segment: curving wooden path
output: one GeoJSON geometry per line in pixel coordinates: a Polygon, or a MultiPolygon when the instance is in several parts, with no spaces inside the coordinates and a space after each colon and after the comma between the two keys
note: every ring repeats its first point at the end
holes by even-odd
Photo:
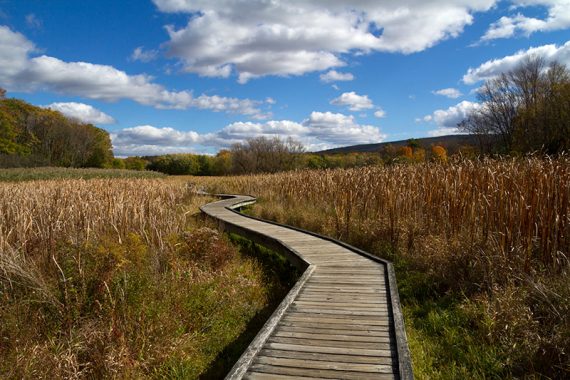
{"type": "Polygon", "coordinates": [[[204,205],[201,211],[218,222],[220,229],[237,233],[286,255],[290,262],[304,273],[232,369],[225,379],[413,379],[411,364],[400,308],[394,273],[391,264],[343,243],[308,232],[242,215],[233,210],[256,201],[252,196],[227,196],[223,200],[204,205]]]}

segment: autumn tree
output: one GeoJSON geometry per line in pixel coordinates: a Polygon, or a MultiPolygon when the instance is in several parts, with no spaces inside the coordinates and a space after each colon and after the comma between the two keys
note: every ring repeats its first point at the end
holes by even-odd
{"type": "Polygon", "coordinates": [[[524,152],[540,150],[549,153],[556,153],[569,148],[570,122],[570,76],[567,67],[555,61],[547,66],[543,58],[531,57],[514,69],[487,81],[478,91],[479,106],[459,125],[460,129],[478,136],[482,147],[487,149],[497,142],[502,150],[508,152],[515,151],[524,152]]]}
{"type": "Polygon", "coordinates": [[[271,173],[284,170],[294,169],[297,165],[299,156],[304,150],[303,144],[291,138],[284,140],[277,137],[271,138],[261,136],[255,138],[249,139],[242,143],[234,144],[231,149],[232,159],[232,168],[234,172],[239,174],[244,173],[266,172],[271,173]]]}
{"type": "Polygon", "coordinates": [[[226,175],[231,173],[232,167],[232,154],[229,150],[221,149],[214,158],[213,163],[212,170],[212,174],[217,175],[226,175]]]}
{"type": "Polygon", "coordinates": [[[434,161],[441,162],[447,162],[447,152],[445,148],[443,146],[439,145],[433,145],[431,148],[432,157],[434,161]]]}
{"type": "Polygon", "coordinates": [[[74,167],[108,167],[112,165],[113,156],[110,138],[107,132],[92,125],[69,119],[59,112],[34,106],[22,100],[0,97],[0,160],[0,164],[7,166],[31,166],[44,165],[74,167]]]}

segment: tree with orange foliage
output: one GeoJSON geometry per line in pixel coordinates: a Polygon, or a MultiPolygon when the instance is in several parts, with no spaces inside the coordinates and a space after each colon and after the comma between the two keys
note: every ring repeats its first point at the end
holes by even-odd
{"type": "Polygon", "coordinates": [[[447,162],[447,152],[445,148],[443,146],[439,145],[435,145],[431,147],[432,156],[433,160],[440,162],[447,162]]]}
{"type": "Polygon", "coordinates": [[[400,152],[400,156],[410,159],[413,159],[413,148],[409,146],[402,146],[399,150],[400,152]]]}

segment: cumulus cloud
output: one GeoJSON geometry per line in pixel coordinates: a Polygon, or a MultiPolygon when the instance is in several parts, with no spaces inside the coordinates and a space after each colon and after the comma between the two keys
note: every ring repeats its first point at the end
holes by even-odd
{"type": "Polygon", "coordinates": [[[378,142],[383,141],[387,136],[381,133],[378,127],[367,125],[360,125],[356,123],[353,116],[329,112],[312,112],[308,119],[303,121],[303,125],[309,129],[308,135],[332,146],[337,146],[378,142]]]}
{"type": "Polygon", "coordinates": [[[428,131],[428,135],[433,136],[440,136],[450,134],[456,134],[461,133],[456,126],[462,121],[472,112],[480,108],[480,104],[478,103],[467,101],[463,101],[446,109],[438,109],[431,114],[423,117],[423,121],[433,124],[438,128],[428,131]]]}
{"type": "Polygon", "coordinates": [[[105,124],[115,124],[115,119],[107,114],[87,104],[74,102],[62,102],[58,103],[52,103],[43,107],[58,111],[70,118],[78,120],[82,122],[98,125],[105,124]]]}
{"type": "Polygon", "coordinates": [[[339,72],[335,70],[331,70],[326,73],[320,75],[320,80],[325,83],[329,83],[339,81],[351,81],[354,79],[354,75],[351,73],[347,73],[339,72]]]}
{"type": "Polygon", "coordinates": [[[146,50],[141,46],[136,48],[135,48],[132,54],[131,55],[131,59],[134,61],[149,62],[157,58],[158,54],[158,50],[146,50]]]}
{"type": "Polygon", "coordinates": [[[504,72],[510,71],[519,65],[526,59],[535,56],[543,57],[548,62],[557,61],[570,66],[570,40],[563,45],[559,46],[554,44],[550,44],[537,47],[532,47],[526,50],[522,50],[512,55],[497,59],[490,60],[485,62],[476,68],[469,68],[467,72],[463,77],[463,82],[467,84],[473,84],[481,81],[490,79],[504,72]]]}
{"type": "Polygon", "coordinates": [[[502,17],[491,25],[481,39],[482,41],[486,41],[503,38],[509,38],[518,35],[528,36],[533,33],[543,31],[550,31],[566,29],[570,27],[570,0],[511,0],[512,5],[511,9],[517,10],[517,14],[510,16],[506,16],[502,17]],[[547,14],[545,18],[540,18],[528,17],[520,13],[520,8],[535,6],[546,8],[547,14]]]}
{"type": "Polygon", "coordinates": [[[291,137],[302,142],[310,150],[321,150],[346,145],[382,142],[386,137],[379,128],[371,125],[361,125],[356,122],[353,116],[329,112],[313,112],[305,120],[298,122],[287,120],[272,120],[261,123],[255,122],[234,122],[215,132],[202,134],[193,131],[185,132],[169,128],[159,128],[148,125],[127,128],[111,134],[115,153],[122,156],[135,155],[146,155],[181,152],[192,152],[203,151],[207,147],[218,148],[226,148],[235,143],[243,142],[249,138],[262,136],[286,138],[291,137]]]}
{"type": "Polygon", "coordinates": [[[342,1],[298,0],[293,1],[283,0],[223,0],[219,1],[201,0],[153,0],[160,11],[189,14],[188,24],[180,28],[170,25],[166,27],[170,39],[165,45],[170,56],[177,57],[183,61],[186,71],[205,76],[227,77],[237,72],[239,82],[244,83],[253,78],[268,75],[300,75],[308,72],[328,70],[344,66],[343,55],[370,53],[374,51],[410,53],[422,51],[446,39],[457,37],[465,27],[473,22],[473,13],[490,9],[497,0],[362,0],[349,5],[342,1]]]}
{"type": "Polygon", "coordinates": [[[455,99],[463,95],[458,89],[452,88],[443,88],[445,89],[435,90],[437,91],[432,91],[433,94],[444,96],[453,99],[455,99]]]}
{"type": "Polygon", "coordinates": [[[354,92],[346,92],[331,101],[330,104],[339,106],[343,106],[347,107],[352,111],[359,111],[367,109],[370,109],[374,107],[373,102],[369,99],[367,95],[359,95],[354,92]]]}
{"type": "Polygon", "coordinates": [[[13,31],[5,26],[0,26],[0,85],[10,90],[23,91],[46,90],[64,94],[70,94],[105,101],[116,101],[122,99],[129,99],[141,104],[163,109],[181,109],[196,108],[220,112],[227,112],[259,117],[261,113],[258,107],[262,102],[245,99],[203,95],[195,97],[191,91],[170,91],[160,85],[153,82],[153,78],[144,74],[130,75],[111,66],[80,62],[67,62],[45,55],[30,57],[36,50],[34,44],[21,34],[13,31]]]}

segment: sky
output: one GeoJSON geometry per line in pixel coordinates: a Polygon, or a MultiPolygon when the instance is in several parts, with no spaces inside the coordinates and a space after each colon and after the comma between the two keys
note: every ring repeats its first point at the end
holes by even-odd
{"type": "Polygon", "coordinates": [[[0,0],[0,86],[8,91],[7,96],[20,98],[39,106],[58,110],[69,117],[94,124],[110,132],[115,156],[153,155],[178,152],[212,154],[255,136],[293,138],[303,143],[307,150],[316,151],[335,147],[459,133],[456,124],[477,106],[476,90],[488,79],[509,70],[529,56],[541,56],[570,66],[570,0],[243,0],[0,0]]]}

